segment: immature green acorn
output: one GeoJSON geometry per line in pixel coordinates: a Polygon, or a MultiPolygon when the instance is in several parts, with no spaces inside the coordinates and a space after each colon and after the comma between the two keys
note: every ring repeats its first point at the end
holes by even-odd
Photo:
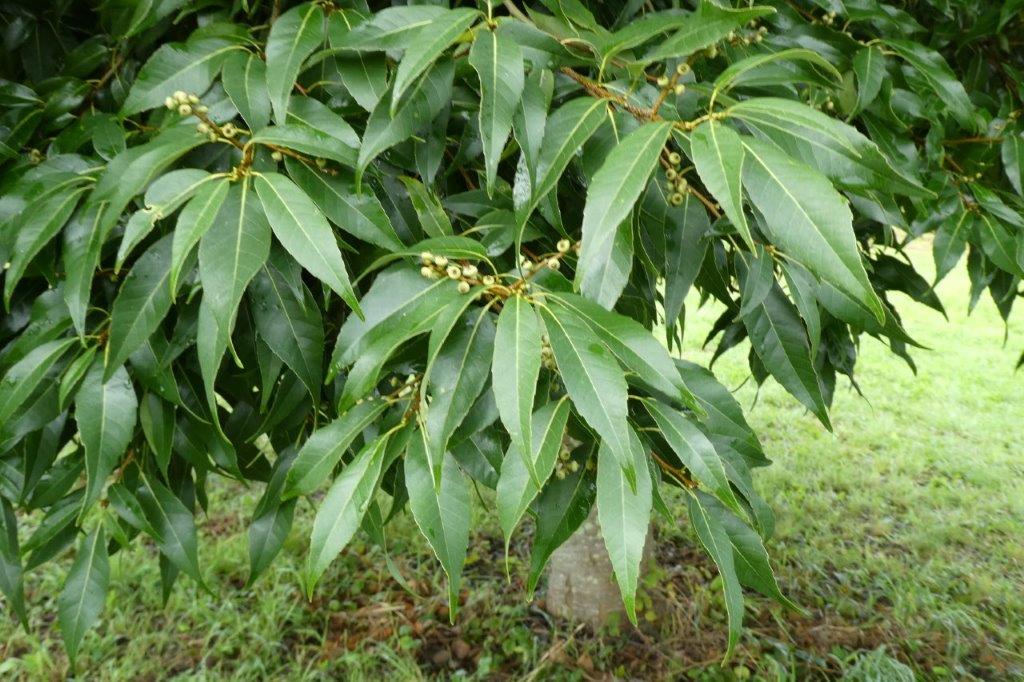
{"type": "Polygon", "coordinates": [[[669,155],[669,162],[674,166],[680,165],[682,159],[680,154],[677,152],[671,152],[669,155]]]}
{"type": "Polygon", "coordinates": [[[669,199],[672,206],[678,206],[682,204],[684,200],[683,194],[677,192],[671,195],[669,199]]]}
{"type": "Polygon", "coordinates": [[[465,281],[460,281],[458,284],[457,289],[460,294],[465,294],[469,292],[471,287],[469,283],[465,281]]]}
{"type": "Polygon", "coordinates": [[[562,239],[557,242],[556,246],[556,250],[560,253],[567,253],[571,247],[571,242],[567,239],[562,239]]]}

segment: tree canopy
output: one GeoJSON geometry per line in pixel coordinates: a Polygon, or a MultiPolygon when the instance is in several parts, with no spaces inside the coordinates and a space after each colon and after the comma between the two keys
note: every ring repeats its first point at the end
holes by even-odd
{"type": "Polygon", "coordinates": [[[77,548],[58,602],[59,622],[71,657],[103,608],[111,556],[143,535],[156,543],[165,595],[182,573],[204,587],[195,529],[212,476],[251,482],[263,491],[250,525],[251,584],[278,554],[303,496],[317,508],[303,580],[308,593],[358,530],[383,543],[386,523],[408,509],[445,570],[453,596],[460,588],[474,501],[493,506],[506,539],[533,518],[529,591],[534,591],[549,555],[577,529],[594,505],[628,613],[633,620],[640,561],[652,512],[673,516],[665,495],[684,497],[697,538],[722,572],[732,647],[741,629],[744,587],[784,603],[764,550],[774,519],[751,474],[769,462],[740,407],[709,369],[679,357],[687,306],[712,299],[725,307],[709,338],[719,356],[749,338],[752,379],[777,381],[827,427],[838,375],[852,381],[862,335],[881,338],[912,367],[915,341],[890,302],[895,291],[943,313],[933,286],[965,257],[973,304],[988,294],[1006,319],[1024,278],[1024,60],[1020,57],[1024,2],[831,0],[766,1],[762,4],[675,0],[454,2],[78,1],[8,2],[0,6],[0,240],[4,312],[0,333],[0,589],[13,613],[25,621],[24,573],[77,548]],[[926,280],[905,254],[909,242],[930,240],[937,276],[926,280]]]}

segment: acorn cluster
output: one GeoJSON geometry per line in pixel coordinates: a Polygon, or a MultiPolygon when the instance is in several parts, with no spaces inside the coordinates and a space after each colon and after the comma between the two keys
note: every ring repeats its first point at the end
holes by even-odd
{"type": "Polygon", "coordinates": [[[556,461],[554,474],[560,480],[564,479],[566,476],[579,470],[580,466],[579,462],[571,458],[571,451],[569,447],[563,443],[556,461]]]}
{"type": "Polygon", "coordinates": [[[671,92],[678,96],[683,94],[686,89],[685,85],[678,82],[679,78],[691,72],[690,64],[684,61],[678,64],[673,75],[669,76],[668,74],[663,75],[657,79],[657,86],[667,93],[671,92]]]}
{"type": "Polygon", "coordinates": [[[756,22],[751,22],[749,26],[752,30],[748,32],[730,32],[727,36],[727,41],[732,45],[741,45],[746,46],[752,44],[758,44],[762,42],[765,34],[769,31],[766,26],[757,26],[756,22]]]}
{"type": "Polygon", "coordinates": [[[557,367],[554,357],[553,350],[550,344],[548,334],[543,334],[542,337],[541,353],[542,361],[542,365],[549,370],[555,371],[557,367]]]}
{"type": "Polygon", "coordinates": [[[459,293],[465,294],[469,292],[472,286],[479,285],[490,287],[496,283],[496,278],[491,275],[482,275],[474,264],[464,264],[451,261],[443,255],[436,255],[424,250],[420,255],[421,268],[420,272],[423,277],[434,280],[446,278],[459,282],[457,286],[459,293]]]}
{"type": "Polygon", "coordinates": [[[673,206],[678,206],[682,204],[685,198],[685,194],[689,189],[689,184],[683,174],[679,169],[682,159],[681,155],[677,152],[673,151],[664,156],[668,166],[664,171],[666,182],[665,187],[668,194],[668,202],[673,206]]]}

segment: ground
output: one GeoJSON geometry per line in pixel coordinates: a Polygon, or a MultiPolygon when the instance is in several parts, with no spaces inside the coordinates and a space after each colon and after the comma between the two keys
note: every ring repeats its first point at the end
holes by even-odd
{"type": "MultiPolygon", "coordinates": [[[[215,487],[209,516],[202,520],[201,556],[214,596],[180,580],[164,608],[154,550],[146,545],[112,558],[112,586],[102,623],[83,642],[77,671],[90,679],[257,679],[415,679],[421,677],[564,679],[816,679],[1008,679],[1024,677],[1024,375],[1012,371],[1024,341],[1024,320],[1018,313],[1004,348],[1004,326],[988,297],[967,317],[967,275],[958,269],[938,287],[951,321],[926,308],[897,301],[909,332],[932,350],[915,352],[917,376],[873,338],[862,341],[857,373],[864,399],[844,385],[837,393],[833,413],[835,433],[830,435],[794,400],[770,382],[757,395],[745,371],[746,348],[732,350],[714,366],[744,404],[775,465],[759,474],[758,485],[778,516],[778,531],[769,546],[783,590],[806,610],[793,615],[751,595],[742,645],[729,665],[719,666],[725,641],[724,609],[713,566],[696,550],[687,524],[657,524],[659,566],[645,578],[643,628],[594,634],[547,616],[542,600],[526,603],[522,586],[528,538],[514,545],[512,585],[505,582],[498,522],[478,509],[459,621],[449,626],[439,570],[409,521],[397,524],[389,539],[391,555],[416,594],[408,594],[389,576],[382,551],[358,541],[337,560],[310,604],[301,595],[299,573],[313,510],[303,507],[283,555],[253,588],[246,588],[246,523],[258,491],[224,484],[215,487]]],[[[68,671],[54,619],[56,598],[69,557],[28,579],[32,631],[26,634],[7,618],[0,619],[0,679],[58,679],[68,671]]],[[[706,361],[698,341],[716,313],[706,309],[693,314],[685,356],[706,361]]],[[[914,257],[927,269],[927,253],[914,257]]]]}

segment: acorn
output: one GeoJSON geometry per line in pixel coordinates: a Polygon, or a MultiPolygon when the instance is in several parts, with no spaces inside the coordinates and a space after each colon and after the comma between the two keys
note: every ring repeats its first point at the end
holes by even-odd
{"type": "Polygon", "coordinates": [[[421,262],[425,265],[429,265],[433,263],[434,259],[433,254],[428,251],[422,251],[420,255],[421,262]]]}
{"type": "Polygon", "coordinates": [[[488,287],[492,286],[495,282],[495,278],[490,275],[485,275],[482,279],[483,284],[488,287]]]}
{"type": "Polygon", "coordinates": [[[173,97],[169,96],[165,98],[164,103],[169,110],[173,110],[177,104],[173,97]]]}
{"type": "Polygon", "coordinates": [[[685,85],[680,83],[675,86],[674,90],[674,94],[678,96],[682,95],[685,91],[686,90],[685,85]]]}
{"type": "Polygon", "coordinates": [[[182,104],[178,106],[178,113],[183,116],[189,116],[192,112],[192,107],[188,104],[182,104]]]}
{"type": "Polygon", "coordinates": [[[465,294],[469,292],[471,287],[469,283],[465,281],[460,281],[458,284],[457,289],[460,294],[465,294]]]}
{"type": "Polygon", "coordinates": [[[460,278],[462,274],[462,269],[457,265],[452,265],[447,266],[446,273],[449,278],[454,280],[460,278]]]}
{"type": "Polygon", "coordinates": [[[668,86],[670,81],[667,76],[662,76],[657,79],[657,84],[660,88],[664,88],[668,86]]]}
{"type": "Polygon", "coordinates": [[[434,279],[435,275],[434,270],[429,267],[423,266],[420,270],[420,274],[425,278],[430,279],[434,279]]]}
{"type": "Polygon", "coordinates": [[[224,125],[221,130],[224,137],[230,139],[234,137],[238,131],[233,124],[229,122],[224,125]]]}
{"type": "Polygon", "coordinates": [[[478,268],[474,265],[470,264],[463,267],[463,276],[470,278],[475,277],[478,273],[478,268]]]}
{"type": "Polygon", "coordinates": [[[210,130],[209,126],[205,123],[201,122],[197,126],[197,132],[204,135],[208,133],[210,130]]]}
{"type": "Polygon", "coordinates": [[[546,263],[547,267],[553,270],[559,270],[560,266],[560,262],[558,258],[550,257],[546,263]]]}
{"type": "Polygon", "coordinates": [[[434,256],[434,264],[439,267],[443,268],[447,266],[448,262],[447,258],[443,256],[434,256]]]}
{"type": "Polygon", "coordinates": [[[666,171],[665,176],[670,182],[675,180],[678,174],[674,168],[670,168],[666,171]]]}
{"type": "Polygon", "coordinates": [[[327,160],[325,158],[319,157],[315,159],[315,161],[316,165],[320,168],[324,168],[327,164],[327,160]]]}
{"type": "Polygon", "coordinates": [[[676,183],[676,188],[678,192],[683,192],[687,191],[688,187],[688,181],[683,177],[679,177],[676,183]]]}
{"type": "Polygon", "coordinates": [[[284,157],[282,153],[279,151],[274,151],[271,153],[271,157],[274,161],[278,162],[282,161],[284,157]]]}
{"type": "Polygon", "coordinates": [[[681,163],[681,155],[677,152],[671,152],[669,155],[669,161],[672,165],[677,166],[681,163]]]}
{"type": "Polygon", "coordinates": [[[671,195],[669,199],[671,206],[678,206],[682,204],[684,199],[683,194],[677,192],[671,195]]]}
{"type": "Polygon", "coordinates": [[[561,239],[556,243],[556,248],[559,253],[567,253],[571,247],[571,242],[567,239],[561,239]]]}
{"type": "Polygon", "coordinates": [[[173,97],[176,102],[183,103],[188,103],[188,94],[181,90],[178,90],[173,93],[173,97]]]}
{"type": "Polygon", "coordinates": [[[676,66],[676,73],[679,75],[684,75],[690,72],[691,68],[687,62],[682,62],[676,66]]]}

